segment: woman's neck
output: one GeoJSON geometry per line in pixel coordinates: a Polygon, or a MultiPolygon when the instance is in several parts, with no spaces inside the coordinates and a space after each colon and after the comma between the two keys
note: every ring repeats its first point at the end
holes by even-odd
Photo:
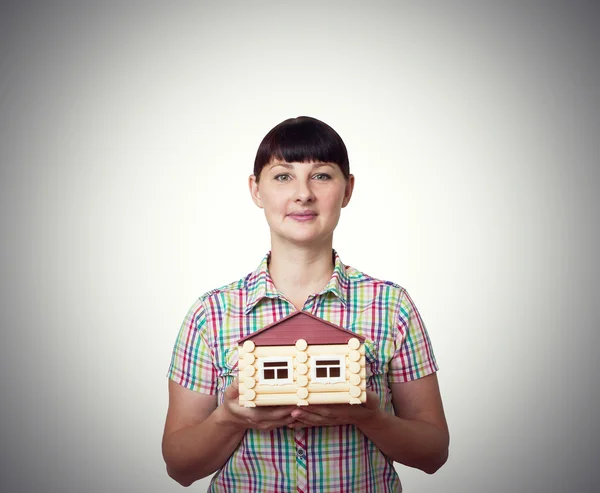
{"type": "Polygon", "coordinates": [[[278,290],[300,310],[307,297],[322,290],[330,280],[334,267],[332,255],[332,245],[328,243],[318,247],[307,248],[293,247],[278,248],[273,244],[268,268],[270,276],[278,290]]]}

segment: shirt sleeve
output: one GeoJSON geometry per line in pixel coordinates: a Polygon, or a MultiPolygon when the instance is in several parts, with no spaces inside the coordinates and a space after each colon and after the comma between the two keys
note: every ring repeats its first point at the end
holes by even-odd
{"type": "Polygon", "coordinates": [[[438,368],[429,336],[423,321],[414,303],[404,288],[400,298],[398,314],[398,329],[395,342],[395,351],[390,363],[388,379],[390,383],[401,383],[421,378],[438,371],[438,368]]]}
{"type": "Polygon", "coordinates": [[[191,390],[207,394],[216,395],[217,373],[213,363],[213,353],[206,339],[206,316],[202,299],[199,299],[189,310],[181,326],[175,343],[167,376],[175,382],[191,390]]]}

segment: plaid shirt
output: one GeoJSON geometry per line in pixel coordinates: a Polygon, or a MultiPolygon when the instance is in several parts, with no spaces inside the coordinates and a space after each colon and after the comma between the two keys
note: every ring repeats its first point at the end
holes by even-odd
{"type": "MultiPolygon", "coordinates": [[[[313,493],[399,492],[403,489],[392,462],[354,425],[294,429],[280,428],[271,431],[247,430],[241,442],[227,462],[212,478],[208,492],[280,493],[297,492],[313,493]]],[[[343,263],[334,250],[334,271],[326,288],[306,300],[303,310],[366,337],[367,388],[379,394],[381,409],[394,414],[389,383],[412,381],[432,373],[438,369],[427,332],[416,308],[405,289],[393,283],[375,279],[343,263]]],[[[296,309],[276,288],[268,272],[269,252],[256,270],[240,280],[204,294],[190,309],[181,327],[173,352],[168,377],[184,387],[199,392],[218,396],[218,403],[222,403],[224,390],[237,374],[237,340],[290,314],[296,309]]]]}

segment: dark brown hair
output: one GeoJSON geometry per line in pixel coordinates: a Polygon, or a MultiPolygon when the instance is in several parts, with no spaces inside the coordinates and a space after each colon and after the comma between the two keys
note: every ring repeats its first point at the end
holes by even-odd
{"type": "Polygon", "coordinates": [[[270,130],[260,143],[254,163],[254,174],[258,182],[263,167],[273,159],[277,159],[287,162],[309,162],[313,161],[334,163],[339,166],[345,178],[349,178],[349,161],[346,146],[337,132],[324,122],[308,116],[300,116],[285,120],[270,130]]]}

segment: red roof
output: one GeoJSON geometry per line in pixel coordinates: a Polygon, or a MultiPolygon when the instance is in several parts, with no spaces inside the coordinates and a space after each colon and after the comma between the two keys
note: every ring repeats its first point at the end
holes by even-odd
{"type": "Polygon", "coordinates": [[[356,337],[362,342],[366,338],[304,311],[295,311],[289,315],[239,340],[238,345],[247,340],[251,340],[258,346],[279,346],[294,345],[298,339],[305,339],[309,345],[324,344],[346,344],[350,338],[356,337]]]}

